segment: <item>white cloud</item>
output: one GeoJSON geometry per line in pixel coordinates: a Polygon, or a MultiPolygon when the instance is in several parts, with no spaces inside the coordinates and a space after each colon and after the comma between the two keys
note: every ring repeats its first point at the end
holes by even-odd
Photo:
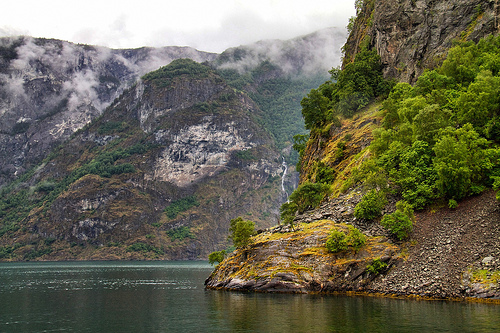
{"type": "Polygon", "coordinates": [[[139,1],[123,0],[119,2],[104,0],[88,0],[84,2],[71,0],[17,0],[4,3],[0,12],[0,35],[30,34],[36,37],[56,38],[76,42],[120,48],[128,48],[146,46],[187,45],[206,51],[220,52],[229,47],[250,43],[260,40],[273,38],[286,39],[332,26],[343,27],[347,24],[348,17],[354,14],[354,0],[198,0],[183,1],[173,0],[143,0],[139,1]]]}

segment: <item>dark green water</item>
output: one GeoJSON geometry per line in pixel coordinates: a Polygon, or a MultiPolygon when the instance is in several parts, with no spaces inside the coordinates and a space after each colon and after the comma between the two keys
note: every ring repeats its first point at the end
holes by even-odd
{"type": "Polygon", "coordinates": [[[66,262],[62,263],[0,263],[0,332],[221,332],[500,332],[500,306],[494,305],[398,300],[378,298],[310,295],[279,295],[234,293],[204,290],[203,283],[212,269],[206,262],[66,262]]]}

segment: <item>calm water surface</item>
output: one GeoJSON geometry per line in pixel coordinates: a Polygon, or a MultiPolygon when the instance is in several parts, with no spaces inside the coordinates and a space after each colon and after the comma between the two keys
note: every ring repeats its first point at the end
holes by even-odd
{"type": "Polygon", "coordinates": [[[0,263],[0,332],[218,332],[465,332],[500,332],[500,306],[494,305],[398,300],[378,298],[310,295],[281,295],[236,293],[204,290],[203,282],[213,268],[205,262],[61,262],[55,263],[0,263]]]}

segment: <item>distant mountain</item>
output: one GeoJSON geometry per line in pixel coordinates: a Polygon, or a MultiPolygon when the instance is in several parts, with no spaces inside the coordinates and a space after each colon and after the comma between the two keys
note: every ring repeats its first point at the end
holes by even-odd
{"type": "MultiPolygon", "coordinates": [[[[0,185],[10,182],[41,161],[55,147],[67,139],[76,131],[100,115],[111,102],[146,73],[168,64],[174,59],[188,58],[198,62],[208,61],[218,70],[238,69],[239,81],[247,80],[250,74],[266,60],[281,69],[281,73],[265,74],[266,68],[249,80],[254,84],[245,88],[255,91],[256,85],[273,79],[286,77],[288,82],[299,73],[314,73],[313,81],[305,83],[295,81],[294,95],[298,89],[300,96],[294,96],[291,122],[296,124],[291,131],[302,131],[299,99],[303,94],[328,77],[327,70],[340,64],[340,46],[346,38],[345,30],[332,28],[287,41],[266,41],[229,50],[220,55],[200,51],[187,47],[144,48],[115,50],[98,46],[80,45],[58,40],[26,37],[10,38],[0,38],[0,185]],[[230,54],[241,53],[240,49],[247,54],[243,57],[235,58],[230,54]]],[[[256,93],[271,97],[277,94],[283,96],[283,91],[265,87],[266,91],[256,93]]],[[[281,142],[287,141],[282,137],[281,142]]]]}
{"type": "Polygon", "coordinates": [[[183,47],[148,48],[115,50],[102,47],[74,44],[58,40],[22,37],[0,39],[0,184],[8,182],[42,160],[50,150],[68,138],[73,133],[101,114],[106,107],[125,89],[146,73],[179,58],[189,58],[201,62],[214,59],[217,55],[183,47]]]}
{"type": "MultiPolygon", "coordinates": [[[[249,56],[258,56],[260,63],[241,69],[239,65],[246,58],[228,59],[226,53],[216,55],[185,48],[118,50],[72,44],[62,41],[26,38],[2,40],[0,102],[2,106],[0,149],[3,187],[0,203],[0,260],[122,259],[197,259],[228,245],[227,234],[230,219],[243,216],[256,222],[260,229],[277,223],[280,205],[299,180],[291,165],[285,178],[283,161],[293,162],[291,137],[304,129],[299,102],[306,93],[329,77],[327,70],[339,64],[340,58],[329,66],[312,57],[311,44],[320,52],[320,44],[334,41],[343,31],[330,29],[287,42],[268,41],[242,47],[249,56]],[[151,72],[149,68],[161,66],[162,61],[169,64],[151,72]]],[[[339,54],[339,45],[322,45],[333,54],[339,54]]],[[[238,48],[226,51],[234,53],[238,48]]]]}

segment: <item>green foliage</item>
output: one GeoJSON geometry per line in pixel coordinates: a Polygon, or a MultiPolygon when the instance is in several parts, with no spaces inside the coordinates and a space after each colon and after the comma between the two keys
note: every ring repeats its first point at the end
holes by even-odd
{"type": "Polygon", "coordinates": [[[148,244],[141,242],[137,242],[127,247],[126,250],[128,252],[141,252],[145,253],[149,252],[153,252],[157,254],[163,254],[164,252],[160,249],[150,244],[148,244]]]}
{"type": "Polygon", "coordinates": [[[193,233],[192,233],[189,227],[185,226],[181,226],[181,227],[176,228],[165,231],[172,241],[179,240],[181,241],[187,238],[192,239],[196,238],[195,237],[193,233]]]}
{"type": "Polygon", "coordinates": [[[354,213],[355,217],[360,218],[371,220],[381,215],[381,212],[387,202],[383,193],[379,192],[374,189],[372,189],[362,197],[361,201],[355,206],[354,213]]]}
{"type": "Polygon", "coordinates": [[[193,79],[202,78],[207,78],[212,71],[209,67],[198,63],[190,59],[177,59],[155,71],[149,72],[141,78],[146,81],[152,81],[156,85],[163,87],[168,86],[171,82],[173,78],[181,76],[186,76],[193,79]]]}
{"type": "Polygon", "coordinates": [[[290,201],[283,203],[280,208],[280,213],[281,223],[286,224],[287,224],[293,227],[293,221],[298,210],[298,205],[293,202],[290,201]]]}
{"type": "Polygon", "coordinates": [[[448,207],[452,209],[454,209],[458,207],[458,204],[456,200],[452,199],[450,199],[448,203],[448,207]]]}
{"type": "MultiPolygon", "coordinates": [[[[327,76],[322,73],[314,75],[301,76],[299,80],[294,77],[284,76],[274,76],[270,77],[269,73],[280,73],[281,69],[268,61],[264,61],[256,68],[243,73],[230,69],[218,70],[218,73],[233,87],[239,90],[245,90],[264,113],[256,114],[261,125],[274,137],[278,149],[282,149],[288,146],[292,142],[292,138],[294,134],[306,135],[307,131],[304,128],[304,123],[301,112],[301,107],[300,102],[304,95],[314,87],[316,87],[324,81],[327,76]]],[[[219,59],[225,58],[225,61],[237,61],[241,56],[245,56],[246,51],[238,48],[231,52],[225,52],[219,59]]],[[[291,157],[291,163],[297,163],[297,155],[291,157]]]]}
{"type": "Polygon", "coordinates": [[[322,93],[319,89],[312,89],[308,95],[302,99],[301,104],[302,108],[302,112],[304,119],[306,129],[320,128],[324,126],[327,122],[329,113],[329,106],[330,100],[325,96],[322,93]]]}
{"type": "Polygon", "coordinates": [[[241,160],[248,161],[256,160],[257,159],[254,155],[251,150],[243,150],[239,151],[236,151],[235,154],[236,157],[241,160]]]}
{"type": "Polygon", "coordinates": [[[21,244],[17,243],[16,243],[12,246],[7,245],[5,246],[0,246],[0,259],[7,259],[15,257],[14,251],[22,246],[21,244]]]}
{"type": "Polygon", "coordinates": [[[366,236],[358,229],[352,226],[348,226],[349,230],[346,240],[347,244],[353,248],[355,252],[359,251],[359,249],[365,245],[366,241],[366,236]]]}
{"type": "Polygon", "coordinates": [[[24,255],[23,259],[28,261],[34,259],[38,258],[44,255],[49,254],[53,251],[50,247],[44,247],[46,248],[37,249],[39,248],[34,248],[28,252],[24,255]]]}
{"type": "Polygon", "coordinates": [[[17,122],[13,127],[12,132],[14,135],[24,133],[29,129],[30,125],[30,123],[28,122],[17,122]]]}
{"type": "Polygon", "coordinates": [[[407,202],[401,201],[396,204],[397,208],[395,212],[384,216],[381,221],[381,225],[389,231],[393,235],[399,240],[403,240],[409,237],[410,234],[413,229],[413,219],[414,219],[412,207],[407,202]]]}
{"type": "Polygon", "coordinates": [[[380,260],[380,258],[377,258],[373,260],[371,264],[367,266],[367,271],[373,274],[377,275],[384,271],[387,268],[388,264],[380,260]]]}
{"type": "Polygon", "coordinates": [[[103,122],[97,130],[97,133],[101,135],[108,134],[116,133],[122,131],[126,125],[127,124],[123,122],[113,121],[109,121],[107,122],[103,122]]]}
{"type": "Polygon", "coordinates": [[[466,124],[464,127],[456,129],[449,127],[441,131],[441,136],[439,140],[433,148],[435,153],[434,165],[437,175],[437,186],[442,196],[456,199],[460,199],[471,193],[473,186],[477,186],[485,182],[490,170],[491,170],[498,159],[498,150],[494,149],[488,149],[488,143],[486,139],[480,137],[478,133],[474,130],[471,124],[466,124]]]}
{"type": "Polygon", "coordinates": [[[390,214],[384,216],[381,221],[381,225],[392,233],[397,239],[402,240],[407,238],[412,230],[412,223],[410,219],[409,219],[407,215],[399,211],[395,211],[394,213],[390,214]]]}
{"type": "Polygon", "coordinates": [[[374,98],[388,93],[390,89],[390,84],[383,79],[380,61],[380,57],[375,50],[370,50],[363,48],[356,56],[353,62],[346,65],[343,70],[338,73],[337,82],[333,84],[332,101],[335,108],[344,116],[349,117],[368,104],[374,98]]]}
{"type": "Polygon", "coordinates": [[[380,61],[380,58],[375,50],[370,50],[363,48],[356,56],[353,62],[347,64],[343,70],[336,69],[330,70],[333,82],[327,81],[317,89],[312,89],[308,95],[301,100],[302,111],[306,129],[319,129],[323,127],[328,123],[335,122],[335,114],[340,114],[346,117],[350,117],[376,97],[389,93],[391,84],[383,79],[380,61]]]}
{"type": "Polygon", "coordinates": [[[229,239],[231,239],[235,247],[245,247],[251,244],[252,240],[251,241],[251,236],[255,235],[255,223],[251,221],[247,220],[243,220],[243,218],[240,217],[230,220],[230,224],[229,233],[230,231],[229,239]]]}
{"type": "Polygon", "coordinates": [[[347,250],[350,247],[356,252],[365,245],[366,241],[366,236],[362,233],[356,228],[352,226],[348,226],[349,230],[347,236],[344,232],[337,230],[333,230],[330,234],[325,244],[328,251],[335,253],[347,250]]]}
{"type": "Polygon", "coordinates": [[[397,84],[383,103],[386,114],[382,123],[384,127],[374,132],[374,139],[370,147],[375,159],[375,164],[385,168],[389,177],[389,182],[395,184],[404,200],[410,203],[414,208],[420,209],[439,198],[457,200],[472,194],[478,193],[491,185],[491,177],[498,172],[500,124],[500,36],[485,38],[476,44],[471,42],[461,43],[449,50],[448,56],[441,67],[425,72],[418,79],[414,87],[404,83],[397,84]]]}
{"type": "Polygon", "coordinates": [[[345,233],[341,231],[335,230],[333,231],[332,231],[326,242],[325,246],[328,250],[329,251],[335,253],[347,250],[348,246],[345,233]]]}
{"type": "Polygon", "coordinates": [[[334,182],[335,180],[336,175],[335,170],[324,163],[324,162],[320,161],[315,164],[315,179],[316,183],[330,184],[334,182]]]}
{"type": "Polygon", "coordinates": [[[330,186],[327,184],[306,182],[302,184],[290,195],[289,200],[292,204],[288,204],[288,207],[285,209],[288,211],[295,207],[299,214],[301,214],[307,210],[317,207],[331,192],[330,186]],[[295,206],[291,205],[294,204],[295,206]]]}
{"type": "Polygon", "coordinates": [[[48,192],[46,193],[53,191],[55,187],[55,182],[43,181],[37,185],[35,190],[38,192],[48,192]]]}
{"type": "Polygon", "coordinates": [[[300,172],[301,166],[301,161],[303,157],[306,147],[309,136],[307,135],[297,134],[293,136],[293,144],[292,148],[298,153],[298,161],[296,165],[296,169],[300,172]]]}
{"type": "Polygon", "coordinates": [[[172,219],[176,218],[178,214],[188,210],[189,209],[200,204],[195,196],[189,196],[184,198],[174,201],[164,209],[164,211],[169,218],[172,219]]]}
{"type": "Polygon", "coordinates": [[[210,253],[208,257],[209,263],[209,264],[213,265],[216,263],[218,264],[222,262],[224,259],[226,255],[226,251],[224,250],[220,250],[222,251],[217,251],[210,253]]]}

